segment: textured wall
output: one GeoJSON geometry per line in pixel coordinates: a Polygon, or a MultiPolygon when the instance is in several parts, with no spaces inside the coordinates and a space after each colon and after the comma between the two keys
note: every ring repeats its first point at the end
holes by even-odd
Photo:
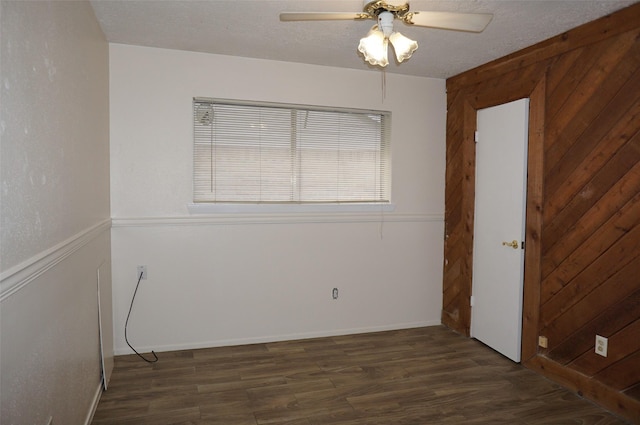
{"type": "Polygon", "coordinates": [[[111,147],[114,285],[114,306],[117,353],[130,353],[123,339],[123,326],[135,284],[136,265],[148,265],[149,280],[142,282],[129,328],[130,339],[146,350],[229,344],[415,326],[439,323],[442,249],[442,213],[444,205],[444,147],[445,93],[443,80],[387,75],[387,96],[383,103],[380,73],[111,44],[111,147]],[[396,211],[383,213],[378,209],[358,213],[296,212],[191,215],[187,207],[192,200],[192,97],[197,96],[385,110],[392,111],[392,197],[396,211]],[[340,288],[340,299],[331,300],[332,287],[340,288]]]}
{"type": "Polygon", "coordinates": [[[108,168],[108,145],[103,144],[108,131],[105,127],[103,105],[107,101],[100,97],[107,93],[108,83],[104,76],[108,66],[104,40],[88,3],[58,2],[3,2],[2,31],[2,147],[1,170],[3,202],[0,206],[2,234],[0,249],[3,271],[22,262],[68,238],[108,216],[109,198],[103,195],[109,191],[108,168]]]}
{"type": "MultiPolygon", "coordinates": [[[[0,248],[1,267],[0,300],[1,423],[6,424],[46,424],[50,416],[55,424],[80,424],[86,420],[96,396],[100,378],[97,299],[97,269],[102,264],[110,269],[110,243],[108,113],[108,48],[89,2],[49,2],[1,1],[1,54],[2,108],[0,114],[1,157],[0,248]]],[[[101,284],[110,292],[109,273],[104,273],[101,284]]]]}

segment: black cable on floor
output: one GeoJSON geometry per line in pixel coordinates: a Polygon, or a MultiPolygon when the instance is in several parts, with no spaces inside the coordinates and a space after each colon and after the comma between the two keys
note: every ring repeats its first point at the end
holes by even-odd
{"type": "Polygon", "coordinates": [[[143,276],[143,272],[141,272],[137,282],[135,290],[132,299],[130,307],[125,324],[125,340],[128,346],[141,358],[145,361],[149,363],[154,363],[158,361],[158,357],[152,349],[151,353],[154,355],[154,360],[150,360],[146,358],[133,348],[133,346],[129,343],[127,335],[127,330],[129,318],[131,313],[136,294],[140,283],[143,276]]]}

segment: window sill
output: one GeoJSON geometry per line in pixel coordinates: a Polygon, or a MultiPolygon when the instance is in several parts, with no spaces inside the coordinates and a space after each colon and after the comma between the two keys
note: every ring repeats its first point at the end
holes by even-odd
{"type": "Polygon", "coordinates": [[[380,204],[376,203],[320,204],[236,204],[214,203],[189,203],[187,206],[190,214],[239,214],[246,213],[250,214],[311,213],[358,213],[391,212],[395,211],[395,204],[389,203],[380,204]]]}

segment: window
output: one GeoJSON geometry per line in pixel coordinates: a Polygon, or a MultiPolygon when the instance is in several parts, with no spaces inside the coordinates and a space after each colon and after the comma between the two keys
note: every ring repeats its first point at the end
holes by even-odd
{"type": "Polygon", "coordinates": [[[194,123],[194,203],[388,203],[390,198],[390,174],[389,117],[388,113],[357,110],[340,110],[273,104],[242,104],[236,102],[197,98],[193,101],[194,123]]]}

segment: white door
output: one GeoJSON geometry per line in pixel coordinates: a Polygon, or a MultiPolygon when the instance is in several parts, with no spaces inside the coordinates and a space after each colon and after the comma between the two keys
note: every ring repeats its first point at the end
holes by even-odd
{"type": "Polygon", "coordinates": [[[473,261],[471,336],[477,339],[516,362],[520,361],[521,347],[523,283],[527,156],[529,99],[522,99],[517,101],[477,111],[477,122],[475,210],[473,261]]]}

